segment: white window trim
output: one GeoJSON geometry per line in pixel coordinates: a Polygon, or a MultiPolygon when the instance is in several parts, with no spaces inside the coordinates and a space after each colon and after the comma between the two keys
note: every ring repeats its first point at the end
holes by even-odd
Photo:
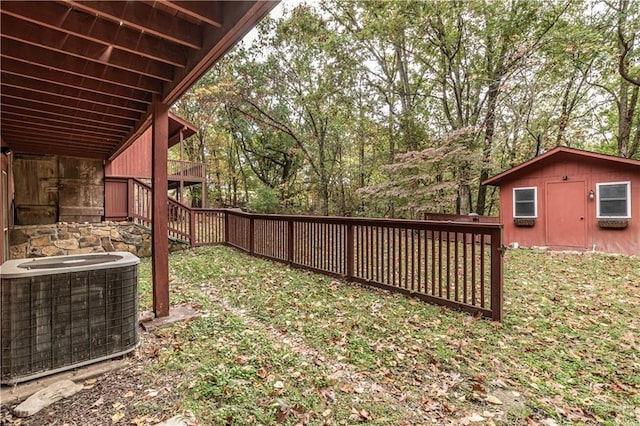
{"type": "Polygon", "coordinates": [[[631,219],[631,181],[620,181],[618,182],[606,182],[596,183],[596,218],[601,219],[631,219]],[[608,185],[615,185],[617,184],[626,184],[627,192],[627,212],[625,216],[602,216],[600,213],[600,187],[608,185]]]}
{"type": "Polygon", "coordinates": [[[513,189],[513,218],[537,218],[538,214],[538,202],[537,187],[518,187],[513,189]],[[534,191],[534,216],[516,216],[516,190],[527,190],[532,188],[534,191]]]}

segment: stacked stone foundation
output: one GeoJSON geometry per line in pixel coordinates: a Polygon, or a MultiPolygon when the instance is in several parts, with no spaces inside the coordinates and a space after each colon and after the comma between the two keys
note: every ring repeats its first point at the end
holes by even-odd
{"type": "MultiPolygon", "coordinates": [[[[40,225],[14,226],[10,228],[9,244],[9,259],[29,258],[118,251],[127,251],[139,257],[151,257],[151,230],[138,224],[127,222],[73,223],[60,222],[52,225],[40,225]]],[[[187,249],[189,245],[183,242],[170,240],[169,247],[170,252],[187,249]]]]}

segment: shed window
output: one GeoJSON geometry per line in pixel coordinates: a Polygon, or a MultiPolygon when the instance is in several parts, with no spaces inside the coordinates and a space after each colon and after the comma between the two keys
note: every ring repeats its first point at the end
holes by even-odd
{"type": "Polygon", "coordinates": [[[611,183],[597,183],[597,218],[631,218],[631,212],[630,182],[615,182],[611,183]]]}
{"type": "Polygon", "coordinates": [[[528,188],[514,188],[514,218],[537,218],[537,187],[530,187],[528,188]]]}

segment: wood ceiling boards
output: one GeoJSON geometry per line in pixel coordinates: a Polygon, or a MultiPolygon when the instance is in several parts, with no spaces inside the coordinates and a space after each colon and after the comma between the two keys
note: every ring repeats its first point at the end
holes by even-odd
{"type": "Polygon", "coordinates": [[[0,132],[3,144],[18,152],[65,155],[104,159],[114,158],[150,125],[150,107],[154,97],[168,105],[172,104],[274,6],[277,2],[233,1],[2,1],[0,5],[0,132]]]}

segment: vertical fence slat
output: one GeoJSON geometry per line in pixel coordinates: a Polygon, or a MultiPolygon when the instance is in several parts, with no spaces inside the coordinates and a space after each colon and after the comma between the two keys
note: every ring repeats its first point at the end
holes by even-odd
{"type": "Polygon", "coordinates": [[[447,299],[450,299],[451,291],[451,247],[450,249],[451,244],[450,235],[449,231],[446,231],[446,295],[447,299]]]}
{"type": "Polygon", "coordinates": [[[294,252],[295,254],[294,247],[294,223],[293,219],[289,218],[287,220],[287,259],[289,263],[294,263],[294,252]]]}
{"type": "Polygon", "coordinates": [[[416,265],[416,256],[415,258],[416,251],[415,247],[416,237],[415,233],[412,228],[409,232],[411,235],[411,291],[415,291],[415,285],[416,265]]]}
{"type": "Polygon", "coordinates": [[[455,289],[455,301],[459,301],[459,278],[460,274],[459,265],[459,233],[455,231],[454,240],[454,260],[455,258],[454,267],[455,273],[454,277],[455,281],[454,283],[455,289]]]}
{"type": "Polygon", "coordinates": [[[476,290],[475,286],[476,282],[476,234],[471,232],[471,292],[471,298],[470,302],[472,305],[476,305],[476,290]]]}
{"type": "Polygon", "coordinates": [[[485,276],[485,235],[481,233],[480,238],[480,278],[481,276],[480,283],[480,306],[484,308],[485,306],[485,281],[486,283],[485,276]]]}

